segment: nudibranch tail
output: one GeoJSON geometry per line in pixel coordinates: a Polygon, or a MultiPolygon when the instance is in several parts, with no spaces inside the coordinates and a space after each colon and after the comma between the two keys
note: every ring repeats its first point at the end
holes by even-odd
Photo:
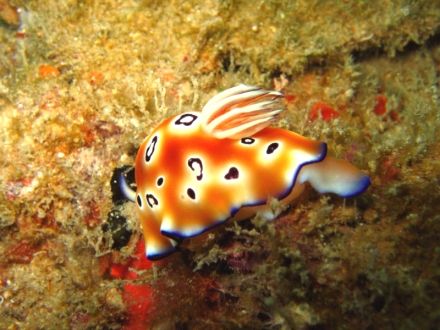
{"type": "Polygon", "coordinates": [[[282,93],[275,91],[269,91],[252,86],[242,85],[228,89],[210,99],[202,110],[202,125],[206,132],[217,138],[221,139],[225,138],[238,139],[253,135],[264,128],[270,125],[275,118],[283,109],[280,99],[284,96],[282,93]]]}
{"type": "Polygon", "coordinates": [[[358,195],[365,191],[371,183],[370,178],[361,171],[347,161],[327,156],[323,161],[305,166],[301,171],[299,177],[299,183],[309,182],[314,189],[321,193],[334,193],[342,197],[353,197],[358,195]]]}

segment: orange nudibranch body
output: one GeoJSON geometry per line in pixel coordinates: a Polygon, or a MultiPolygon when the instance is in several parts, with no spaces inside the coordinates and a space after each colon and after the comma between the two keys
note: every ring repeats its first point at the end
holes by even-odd
{"type": "Polygon", "coordinates": [[[239,219],[250,216],[259,211],[269,220],[275,216],[266,204],[270,198],[275,198],[288,205],[303,191],[306,181],[321,193],[332,192],[344,197],[349,197],[362,193],[370,184],[369,178],[348,162],[328,157],[326,144],[308,139],[288,130],[268,127],[282,110],[281,93],[244,85],[240,85],[224,91],[210,99],[201,112],[188,112],[164,120],[141,144],[136,158],[135,175],[137,190],[133,197],[138,206],[146,244],[146,256],[153,260],[161,258],[173,252],[180,241],[200,234],[230,219],[239,219]]]}

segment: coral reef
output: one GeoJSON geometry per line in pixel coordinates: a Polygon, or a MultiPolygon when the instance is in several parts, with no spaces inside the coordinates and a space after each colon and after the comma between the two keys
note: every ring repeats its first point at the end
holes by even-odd
{"type": "Polygon", "coordinates": [[[440,4],[436,1],[258,1],[136,1],[17,0],[0,2],[0,297],[0,329],[216,329],[220,328],[279,329],[341,329],[366,328],[433,329],[440,323],[440,193],[439,87],[440,55],[440,4]],[[184,111],[197,110],[214,94],[239,82],[284,90],[287,109],[277,125],[329,143],[332,154],[349,160],[370,174],[373,184],[364,195],[347,201],[330,195],[321,196],[311,192],[274,222],[268,223],[258,218],[230,224],[190,241],[181,251],[153,265],[142,258],[143,245],[134,205],[121,201],[114,188],[114,171],[132,163],[139,143],[164,117],[184,111]]]}

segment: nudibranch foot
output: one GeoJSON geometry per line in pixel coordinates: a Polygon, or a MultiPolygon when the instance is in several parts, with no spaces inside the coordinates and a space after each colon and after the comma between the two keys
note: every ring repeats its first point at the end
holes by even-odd
{"type": "Polygon", "coordinates": [[[188,112],[166,119],[153,130],[140,146],[135,163],[136,194],[121,177],[121,189],[129,199],[134,200],[137,204],[146,242],[146,254],[149,259],[156,260],[173,252],[181,240],[199,235],[229,220],[239,220],[251,217],[259,212],[271,219],[277,215],[271,212],[267,200],[277,198],[282,205],[289,205],[302,193],[307,182],[319,192],[332,192],[344,197],[354,196],[364,191],[370,183],[369,178],[348,162],[328,157],[326,143],[314,141],[287,130],[269,127],[282,109],[282,93],[275,91],[269,91],[251,86],[240,85],[224,91],[210,99],[201,112],[188,112]]]}
{"type": "Polygon", "coordinates": [[[196,228],[190,229],[192,230],[187,230],[165,229],[161,230],[161,234],[167,237],[176,241],[176,242],[180,242],[184,240],[185,239],[191,238],[202,234],[213,229],[218,226],[224,223],[227,219],[224,220],[220,221],[219,220],[216,224],[204,227],[196,228]]]}
{"type": "Polygon", "coordinates": [[[320,193],[334,193],[344,198],[357,196],[366,190],[370,184],[370,178],[354,166],[346,161],[328,156],[320,162],[308,165],[301,170],[299,177],[299,182],[309,182],[312,187],[320,193]]]}
{"type": "Polygon", "coordinates": [[[162,258],[174,252],[178,243],[178,241],[168,237],[164,236],[160,233],[159,224],[155,222],[145,222],[142,218],[142,224],[145,241],[147,242],[146,249],[146,254],[148,259],[153,260],[157,260],[162,258]]]}

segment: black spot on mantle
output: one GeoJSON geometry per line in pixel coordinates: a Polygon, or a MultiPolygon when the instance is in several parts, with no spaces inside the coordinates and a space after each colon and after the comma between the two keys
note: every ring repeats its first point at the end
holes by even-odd
{"type": "Polygon", "coordinates": [[[276,143],[271,143],[267,148],[266,153],[268,154],[272,154],[279,146],[279,144],[275,142],[276,143]]]}
{"type": "Polygon", "coordinates": [[[197,163],[199,166],[199,172],[196,177],[198,181],[202,180],[203,176],[203,164],[201,159],[199,158],[191,158],[188,160],[188,164],[189,168],[193,171],[197,171],[196,170],[193,166],[194,163],[197,163]]]}
{"type": "Polygon", "coordinates": [[[241,141],[242,144],[247,144],[249,145],[254,143],[255,141],[255,139],[251,137],[244,137],[246,138],[242,138],[241,141]]]}
{"type": "Polygon", "coordinates": [[[185,113],[179,117],[175,122],[175,125],[181,125],[188,126],[192,125],[194,121],[198,118],[196,115],[187,113],[185,113]],[[190,119],[189,120],[189,121],[186,120],[190,119]]]}
{"type": "Polygon", "coordinates": [[[148,163],[151,159],[155,151],[156,146],[158,141],[158,135],[154,136],[147,148],[145,154],[145,161],[148,163]]]}
{"type": "Polygon", "coordinates": [[[152,194],[146,194],[146,199],[148,204],[150,208],[153,208],[158,205],[158,201],[156,197],[152,194]]]}
{"type": "Polygon", "coordinates": [[[226,180],[237,179],[238,179],[239,175],[239,172],[237,168],[235,167],[231,167],[228,172],[224,177],[226,180]]]}
{"type": "Polygon", "coordinates": [[[195,192],[192,188],[188,188],[187,190],[187,194],[191,199],[195,200],[196,196],[195,192]]]}

